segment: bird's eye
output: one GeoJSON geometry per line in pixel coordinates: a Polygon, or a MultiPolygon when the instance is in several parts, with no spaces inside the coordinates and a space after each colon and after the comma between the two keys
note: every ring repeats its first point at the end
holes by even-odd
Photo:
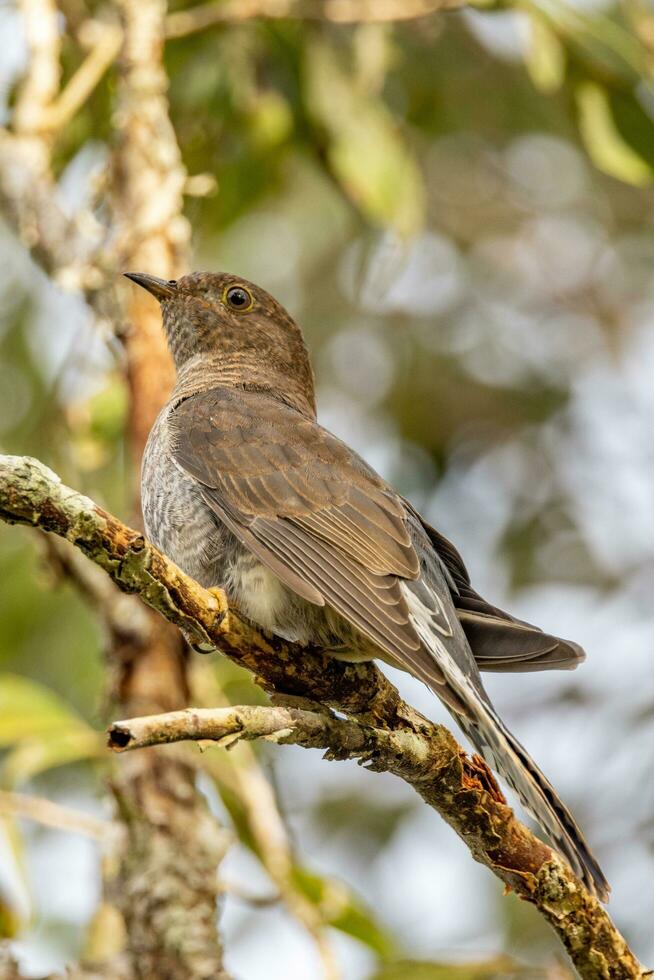
{"type": "Polygon", "coordinates": [[[167,281],[167,284],[171,286],[176,287],[177,285],[177,280],[172,279],[167,281]]]}
{"type": "Polygon", "coordinates": [[[237,312],[245,312],[251,309],[254,303],[253,297],[249,290],[242,286],[233,286],[226,291],[225,296],[225,300],[228,306],[233,310],[237,312]]]}

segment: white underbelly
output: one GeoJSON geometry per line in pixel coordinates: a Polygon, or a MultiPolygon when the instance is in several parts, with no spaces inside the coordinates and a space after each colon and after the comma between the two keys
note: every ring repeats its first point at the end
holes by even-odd
{"type": "Polygon", "coordinates": [[[287,589],[277,576],[263,565],[258,563],[249,565],[240,561],[237,566],[230,569],[228,587],[237,598],[237,603],[246,616],[267,630],[274,631],[283,619],[284,610],[287,604],[287,589]]]}

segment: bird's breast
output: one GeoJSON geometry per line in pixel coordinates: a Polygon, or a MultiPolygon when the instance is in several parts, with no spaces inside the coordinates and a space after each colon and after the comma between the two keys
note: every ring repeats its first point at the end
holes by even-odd
{"type": "Polygon", "coordinates": [[[142,509],[146,536],[185,572],[206,587],[222,585],[229,533],[215,516],[203,499],[197,482],[183,473],[175,463],[171,454],[165,424],[165,416],[163,412],[152,429],[144,452],[141,479],[142,509]]]}

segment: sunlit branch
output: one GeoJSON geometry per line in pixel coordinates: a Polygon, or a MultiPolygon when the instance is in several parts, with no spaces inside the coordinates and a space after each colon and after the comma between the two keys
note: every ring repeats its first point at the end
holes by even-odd
{"type": "Polygon", "coordinates": [[[182,37],[217,25],[235,23],[261,18],[266,19],[278,19],[323,20],[343,24],[400,22],[419,19],[439,11],[453,9],[464,5],[467,0],[230,0],[226,2],[209,2],[169,14],[166,21],[166,36],[170,39],[182,37]]]}
{"type": "Polygon", "coordinates": [[[122,41],[122,32],[117,25],[91,21],[84,25],[80,35],[90,43],[90,50],[63,90],[47,105],[43,108],[39,124],[41,129],[53,131],[60,129],[70,121],[91,96],[107,70],[114,61],[120,49],[122,41]]]}
{"type": "Polygon", "coordinates": [[[55,0],[22,0],[20,7],[29,53],[27,72],[20,88],[13,116],[14,128],[21,133],[33,133],[40,129],[44,110],[49,106],[59,91],[60,69],[60,43],[59,14],[55,0]]]}

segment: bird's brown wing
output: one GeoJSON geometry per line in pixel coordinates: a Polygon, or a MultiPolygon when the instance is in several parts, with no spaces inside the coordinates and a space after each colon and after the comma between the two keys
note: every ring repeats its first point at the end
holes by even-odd
{"type": "Polygon", "coordinates": [[[352,450],[317,424],[282,403],[259,392],[217,388],[187,398],[169,415],[176,463],[200,484],[206,501],[242,543],[294,590],[316,604],[328,604],[408,670],[439,689],[440,696],[449,701],[443,673],[414,631],[399,582],[419,578],[419,562],[411,540],[404,503],[352,450]]]}
{"type": "Polygon", "coordinates": [[[498,717],[477,678],[474,662],[456,622],[450,592],[443,572],[422,574],[409,529],[415,518],[404,502],[346,446],[311,420],[262,393],[218,389],[189,397],[170,414],[174,458],[179,466],[199,483],[206,501],[239,539],[290,586],[311,601],[330,605],[401,665],[430,686],[440,696],[488,762],[502,772],[528,810],[534,814],[591,888],[604,895],[608,887],[576,824],[543,775],[498,717]]]}
{"type": "Polygon", "coordinates": [[[466,566],[456,547],[444,536],[428,523],[405,500],[405,505],[421,523],[442,563],[450,585],[453,603],[479,669],[488,672],[531,672],[555,669],[575,669],[585,658],[585,653],[578,644],[544,632],[536,626],[516,618],[483,599],[472,586],[466,566]]]}

